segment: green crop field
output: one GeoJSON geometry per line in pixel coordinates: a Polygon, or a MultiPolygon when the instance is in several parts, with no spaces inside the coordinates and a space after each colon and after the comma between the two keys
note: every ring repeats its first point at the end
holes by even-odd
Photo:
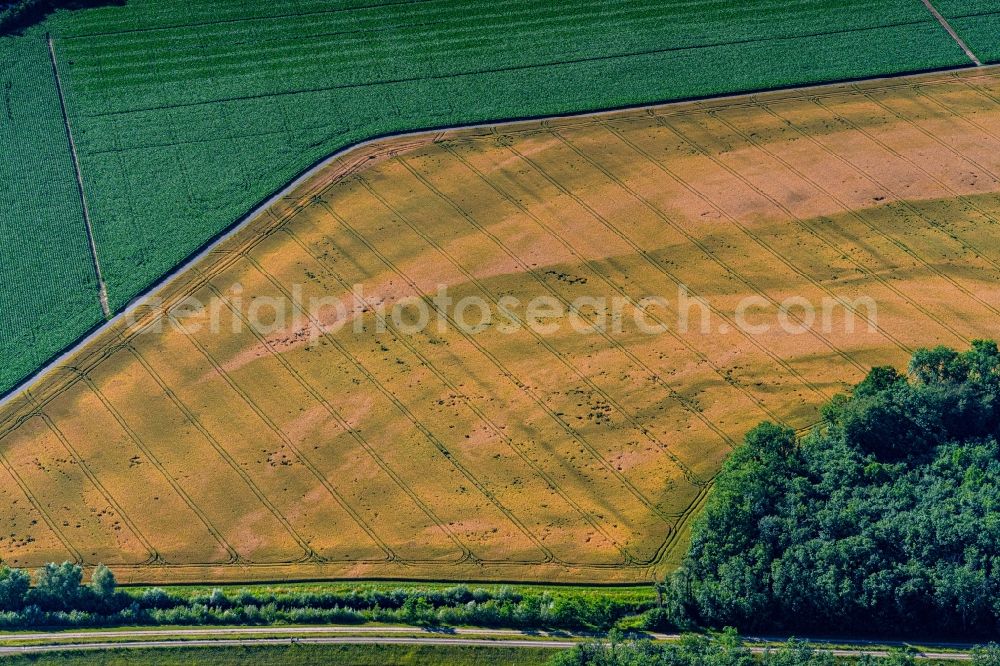
{"type": "Polygon", "coordinates": [[[102,319],[96,282],[71,155],[46,43],[39,39],[1,39],[0,44],[0,236],[0,346],[3,362],[0,372],[0,392],[41,365],[54,352],[65,347],[102,319]]]}
{"type": "Polygon", "coordinates": [[[100,259],[113,310],[118,310],[265,198],[323,156],[368,137],[421,128],[589,110],[724,93],[963,65],[969,60],[918,0],[765,0],[700,2],[600,0],[542,3],[531,0],[420,0],[405,2],[299,0],[129,0],[123,5],[56,13],[21,37],[0,38],[0,51],[25,57],[4,74],[8,112],[37,114],[40,122],[0,125],[0,145],[16,149],[0,170],[14,171],[12,192],[3,181],[3,320],[4,358],[18,359],[0,367],[1,393],[93,325],[100,315],[66,142],[50,72],[44,33],[52,33],[100,259]]]}
{"type": "Polygon", "coordinates": [[[941,0],[938,4],[938,8],[969,46],[984,63],[996,63],[1000,61],[1000,0],[941,0]]]}

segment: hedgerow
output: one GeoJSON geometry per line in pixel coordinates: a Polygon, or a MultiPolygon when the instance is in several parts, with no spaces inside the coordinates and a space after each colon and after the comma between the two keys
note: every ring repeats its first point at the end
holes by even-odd
{"type": "Polygon", "coordinates": [[[24,571],[8,568],[0,569],[0,628],[113,626],[120,625],[228,625],[393,623],[426,626],[453,626],[464,625],[529,629],[540,628],[594,631],[606,631],[625,618],[639,616],[653,607],[653,601],[624,599],[594,591],[518,591],[505,586],[487,589],[461,585],[448,588],[351,589],[344,591],[287,591],[279,593],[249,589],[235,592],[216,589],[210,592],[188,595],[157,588],[137,590],[117,589],[111,571],[100,566],[89,584],[82,584],[82,568],[70,563],[48,565],[37,573],[38,585],[29,588],[30,576],[24,571]]]}

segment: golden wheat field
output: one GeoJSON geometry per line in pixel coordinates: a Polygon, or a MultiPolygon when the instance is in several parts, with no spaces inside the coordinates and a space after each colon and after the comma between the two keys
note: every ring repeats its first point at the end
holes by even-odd
{"type": "Polygon", "coordinates": [[[821,403],[878,364],[903,364],[915,347],[1000,336],[1000,75],[975,72],[797,91],[385,140],[345,153],[157,293],[156,298],[25,391],[0,412],[0,559],[18,567],[65,560],[110,564],[129,582],[221,581],[345,577],[615,582],[646,581],[675,565],[685,548],[685,531],[727,453],[764,418],[806,429],[821,403]],[[477,306],[419,321],[441,290],[477,306]],[[541,296],[549,303],[540,331],[523,305],[541,296]],[[621,325],[609,327],[605,303],[618,303],[621,325]],[[838,304],[811,321],[807,304],[838,304]],[[459,315],[482,325],[459,326],[459,315]]]}

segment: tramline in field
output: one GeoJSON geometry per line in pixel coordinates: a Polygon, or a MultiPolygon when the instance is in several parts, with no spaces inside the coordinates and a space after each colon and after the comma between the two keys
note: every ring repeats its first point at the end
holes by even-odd
{"type": "MultiPolygon", "coordinates": [[[[611,108],[670,100],[967,65],[969,58],[921,3],[910,0],[685,3],[604,1],[539,4],[530,0],[381,2],[283,2],[130,0],[123,4],[56,13],[18,37],[0,37],[5,52],[18,52],[19,67],[29,67],[41,83],[29,91],[15,74],[2,75],[14,124],[9,138],[17,155],[27,154],[24,145],[50,146],[57,153],[34,183],[59,183],[45,192],[5,190],[3,208],[39,220],[67,242],[65,270],[44,271],[50,238],[12,223],[10,235],[21,245],[0,268],[4,282],[36,286],[3,293],[11,304],[0,327],[2,344],[17,361],[0,368],[0,394],[8,391],[101,320],[100,304],[93,303],[77,199],[65,165],[66,127],[58,121],[49,56],[43,46],[49,32],[60,73],[110,308],[115,313],[317,160],[358,141],[399,131],[611,108]],[[35,97],[47,99],[42,124],[32,125],[35,97]]],[[[993,26],[1000,9],[993,0],[939,3],[985,61],[996,60],[993,26]]]]}
{"type": "Polygon", "coordinates": [[[769,95],[385,140],[339,157],[158,294],[164,299],[116,326],[0,414],[0,489],[12,510],[0,519],[0,558],[18,567],[65,559],[110,564],[131,581],[238,580],[361,576],[477,580],[647,581],[675,565],[684,547],[687,527],[721,462],[752,425],[766,418],[806,429],[816,418],[816,406],[876,365],[903,363],[916,347],[995,337],[1000,246],[990,229],[1000,217],[1000,177],[992,161],[1000,140],[1000,78],[981,72],[769,95]],[[411,315],[444,289],[457,302],[473,298],[496,317],[480,326],[462,326],[455,309],[419,327],[411,315]],[[836,303],[826,327],[793,307],[784,314],[801,330],[756,330],[792,295],[812,303],[836,303]],[[544,330],[528,326],[525,305],[541,296],[558,309],[544,330]],[[195,301],[213,306],[180,327],[163,316],[195,301]],[[603,327],[598,298],[622,304],[623,326],[603,327]],[[735,314],[747,298],[756,303],[746,322],[735,314]],[[693,313],[688,327],[676,325],[684,308],[693,313]]]}

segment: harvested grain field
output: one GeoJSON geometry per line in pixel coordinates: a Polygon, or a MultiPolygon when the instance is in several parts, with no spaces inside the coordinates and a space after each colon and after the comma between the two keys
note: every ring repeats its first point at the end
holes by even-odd
{"type": "Polygon", "coordinates": [[[0,519],[0,558],[17,567],[64,559],[109,564],[132,582],[347,577],[618,582],[647,580],[678,562],[686,528],[722,461],[746,430],[765,418],[807,428],[821,403],[878,364],[903,364],[915,347],[1000,337],[1000,73],[979,70],[855,86],[841,86],[385,140],[342,155],[156,294],[156,298],[19,396],[0,413],[0,491],[10,509],[0,519]],[[470,308],[440,307],[441,293],[470,308]],[[812,318],[808,307],[833,304],[812,318]],[[530,311],[540,297],[548,309],[530,311]]]}

